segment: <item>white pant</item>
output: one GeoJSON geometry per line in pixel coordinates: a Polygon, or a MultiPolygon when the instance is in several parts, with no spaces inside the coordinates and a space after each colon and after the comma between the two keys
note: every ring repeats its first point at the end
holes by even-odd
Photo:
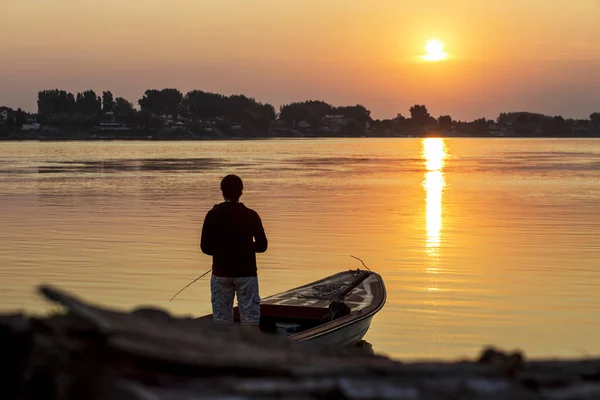
{"type": "Polygon", "coordinates": [[[234,295],[237,295],[238,306],[239,310],[241,324],[246,325],[258,325],[260,321],[260,300],[258,282],[257,276],[232,278],[228,277],[218,277],[212,274],[211,279],[211,298],[214,322],[219,323],[229,324],[233,323],[233,305],[234,295]]]}

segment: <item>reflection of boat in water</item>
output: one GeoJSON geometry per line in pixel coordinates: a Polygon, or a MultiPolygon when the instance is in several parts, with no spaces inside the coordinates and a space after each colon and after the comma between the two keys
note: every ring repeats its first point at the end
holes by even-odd
{"type": "MultiPolygon", "coordinates": [[[[261,299],[261,331],[284,336],[292,340],[310,342],[328,346],[346,346],[358,344],[369,329],[373,317],[386,303],[386,292],[384,282],[379,274],[363,270],[351,270],[338,273],[306,285],[261,299]]],[[[234,319],[239,323],[239,313],[237,307],[234,307],[234,319]]],[[[212,314],[199,318],[203,319],[212,319],[212,314]]]]}

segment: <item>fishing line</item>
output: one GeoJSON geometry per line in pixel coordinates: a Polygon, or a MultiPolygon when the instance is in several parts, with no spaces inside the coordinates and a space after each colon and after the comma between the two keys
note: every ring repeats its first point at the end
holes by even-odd
{"type": "Polygon", "coordinates": [[[184,290],[200,279],[207,275],[208,273],[212,271],[212,268],[191,282],[174,295],[170,300],[171,301],[184,290]]]}

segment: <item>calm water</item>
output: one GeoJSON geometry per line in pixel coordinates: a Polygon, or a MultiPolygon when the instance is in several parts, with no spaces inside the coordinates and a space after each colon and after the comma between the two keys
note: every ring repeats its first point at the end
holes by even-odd
{"type": "Polygon", "coordinates": [[[269,252],[258,256],[262,296],[307,283],[338,271],[362,266],[351,255],[357,256],[384,277],[388,292],[388,304],[375,318],[366,339],[380,352],[405,359],[475,356],[485,344],[524,349],[531,356],[581,356],[600,353],[600,234],[600,140],[388,139],[337,140],[286,140],[223,142],[0,143],[0,310],[44,311],[48,306],[34,293],[37,283],[53,283],[86,299],[123,309],[144,305],[160,306],[178,315],[201,315],[211,312],[208,279],[200,281],[169,303],[173,293],[210,268],[210,259],[198,249],[200,229],[206,211],[220,200],[219,179],[229,172],[239,173],[247,187],[242,201],[261,214],[270,242],[269,252]]]}

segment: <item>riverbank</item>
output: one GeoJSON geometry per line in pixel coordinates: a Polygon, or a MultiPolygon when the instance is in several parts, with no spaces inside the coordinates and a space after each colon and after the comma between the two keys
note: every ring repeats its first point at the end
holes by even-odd
{"type": "Polygon", "coordinates": [[[483,134],[479,135],[455,133],[453,134],[444,134],[434,133],[423,135],[363,135],[359,136],[347,135],[314,135],[310,134],[270,135],[221,135],[213,136],[184,134],[186,135],[159,135],[149,132],[141,135],[129,136],[106,136],[84,135],[62,136],[24,135],[21,136],[15,135],[8,137],[0,137],[0,142],[11,142],[32,141],[41,142],[92,141],[211,141],[234,140],[254,140],[277,139],[344,139],[367,138],[387,139],[390,138],[427,138],[431,137],[440,138],[467,138],[490,139],[598,139],[600,136],[580,135],[575,136],[571,135],[537,136],[515,135],[491,135],[483,134]]]}
{"type": "Polygon", "coordinates": [[[505,354],[493,349],[486,349],[478,359],[445,363],[437,362],[407,363],[353,349],[327,349],[270,335],[198,322],[189,318],[176,318],[161,310],[144,307],[127,313],[89,304],[53,287],[40,287],[40,293],[47,299],[58,303],[66,312],[51,316],[35,317],[19,314],[0,316],[1,360],[7,372],[0,376],[4,399],[132,399],[218,399],[233,398],[256,399],[285,398],[314,399],[330,398],[341,399],[556,399],[584,399],[600,397],[600,359],[559,361],[526,361],[521,353],[505,354]]]}

